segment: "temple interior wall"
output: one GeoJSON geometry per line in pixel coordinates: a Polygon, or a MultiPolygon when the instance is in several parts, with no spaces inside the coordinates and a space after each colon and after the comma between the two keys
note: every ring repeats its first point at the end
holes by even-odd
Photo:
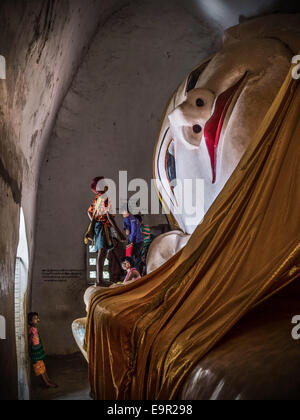
{"type": "MultiPolygon", "coordinates": [[[[0,217],[0,313],[6,320],[6,340],[0,340],[0,376],[6,380],[0,380],[0,397],[17,398],[17,372],[14,318],[14,279],[19,230],[19,215],[21,205],[24,211],[30,259],[30,273],[32,268],[34,250],[36,198],[40,168],[45,149],[58,111],[65,95],[97,28],[123,2],[114,0],[99,2],[85,0],[83,8],[82,0],[49,0],[45,1],[37,0],[30,1],[8,0],[0,3],[0,55],[5,58],[6,70],[6,79],[0,79],[0,192],[1,196],[0,217]]],[[[30,284],[26,308],[30,308],[30,293],[31,289],[30,284]]]]}

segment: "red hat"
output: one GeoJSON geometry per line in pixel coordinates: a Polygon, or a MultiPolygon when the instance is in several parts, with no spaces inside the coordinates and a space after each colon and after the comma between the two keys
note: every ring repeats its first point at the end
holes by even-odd
{"type": "MultiPolygon", "coordinates": [[[[103,180],[105,178],[103,177],[97,177],[93,179],[91,185],[91,190],[96,194],[98,193],[97,188],[99,181],[103,180]]],[[[106,186],[105,188],[107,188],[106,186]]]]}

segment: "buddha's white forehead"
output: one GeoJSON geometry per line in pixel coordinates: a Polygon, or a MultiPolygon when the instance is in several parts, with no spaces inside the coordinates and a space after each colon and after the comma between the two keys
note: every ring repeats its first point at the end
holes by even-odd
{"type": "Polygon", "coordinates": [[[300,50],[300,14],[276,14],[250,20],[227,30],[224,35],[223,48],[215,54],[201,73],[197,82],[194,88],[210,88],[213,90],[217,84],[222,85],[222,89],[225,89],[236,81],[241,75],[243,71],[247,70],[255,74],[270,70],[272,66],[272,57],[284,57],[290,60],[293,55],[297,54],[300,50]]]}

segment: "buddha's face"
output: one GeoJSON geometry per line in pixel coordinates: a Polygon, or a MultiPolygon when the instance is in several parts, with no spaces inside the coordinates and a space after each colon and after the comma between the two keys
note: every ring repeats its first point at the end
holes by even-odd
{"type": "Polygon", "coordinates": [[[240,41],[226,40],[223,49],[212,58],[201,70],[200,74],[194,71],[179,88],[170,104],[162,129],[156,150],[155,161],[155,174],[162,197],[170,209],[182,230],[188,233],[192,233],[214,201],[235,169],[277,94],[290,68],[292,53],[280,40],[270,39],[246,39],[240,41]],[[193,218],[189,215],[186,207],[181,205],[190,199],[181,188],[186,179],[194,180],[201,179],[196,190],[196,182],[191,189],[194,202],[198,197],[200,206],[202,201],[203,208],[197,209],[193,218]]]}

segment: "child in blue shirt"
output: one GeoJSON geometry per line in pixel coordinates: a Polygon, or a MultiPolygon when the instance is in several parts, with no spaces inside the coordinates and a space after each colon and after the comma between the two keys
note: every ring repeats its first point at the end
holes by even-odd
{"type": "Polygon", "coordinates": [[[140,221],[126,210],[122,212],[124,220],[123,221],[123,228],[125,232],[128,237],[128,244],[133,246],[133,250],[132,259],[133,257],[135,267],[139,270],[141,259],[140,255],[143,248],[144,240],[141,231],[140,221]]]}

